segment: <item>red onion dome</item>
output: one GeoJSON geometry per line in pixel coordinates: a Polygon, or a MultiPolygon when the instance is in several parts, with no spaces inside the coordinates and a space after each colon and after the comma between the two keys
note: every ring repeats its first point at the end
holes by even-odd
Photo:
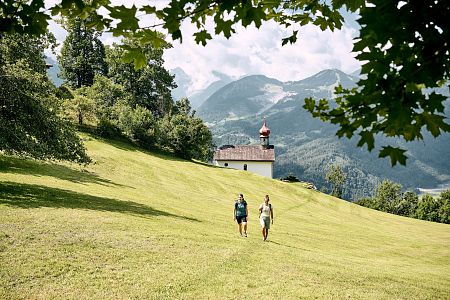
{"type": "Polygon", "coordinates": [[[266,137],[268,137],[270,134],[270,129],[266,126],[266,122],[265,117],[263,123],[263,124],[259,132],[261,136],[266,137]]]}

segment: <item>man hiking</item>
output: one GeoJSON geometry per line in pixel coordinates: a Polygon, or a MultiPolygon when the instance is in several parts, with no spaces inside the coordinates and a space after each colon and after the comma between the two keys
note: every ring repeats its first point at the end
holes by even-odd
{"type": "Polygon", "coordinates": [[[239,194],[239,199],[235,201],[234,210],[234,220],[236,220],[238,224],[239,232],[241,236],[247,237],[247,224],[248,212],[247,203],[244,198],[243,194],[239,194]]]}

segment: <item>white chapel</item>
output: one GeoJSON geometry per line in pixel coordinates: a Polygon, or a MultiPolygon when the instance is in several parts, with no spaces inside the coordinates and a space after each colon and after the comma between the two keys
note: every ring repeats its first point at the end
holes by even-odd
{"type": "Polygon", "coordinates": [[[263,124],[259,132],[260,136],[260,145],[229,145],[221,146],[214,154],[213,163],[218,166],[242,170],[252,172],[266,177],[273,178],[273,164],[275,160],[275,155],[274,146],[269,144],[269,140],[270,130],[267,126],[265,118],[264,119],[263,124]]]}

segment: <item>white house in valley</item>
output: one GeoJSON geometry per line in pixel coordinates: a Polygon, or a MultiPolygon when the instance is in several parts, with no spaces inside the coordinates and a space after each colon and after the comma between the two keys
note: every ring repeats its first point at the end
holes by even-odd
{"type": "Polygon", "coordinates": [[[275,158],[274,146],[269,144],[270,129],[267,127],[265,117],[260,132],[260,145],[229,145],[221,146],[214,154],[213,163],[218,166],[242,170],[252,172],[266,177],[273,178],[273,165],[275,158]]]}

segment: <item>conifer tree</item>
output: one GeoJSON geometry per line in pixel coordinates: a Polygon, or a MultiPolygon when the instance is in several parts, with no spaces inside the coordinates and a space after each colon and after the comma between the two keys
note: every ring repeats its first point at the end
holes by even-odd
{"type": "MultiPolygon", "coordinates": [[[[142,68],[137,70],[133,64],[124,61],[128,57],[124,57],[126,49],[137,47],[131,40],[123,39],[123,46],[115,45],[107,50],[107,59],[109,67],[109,75],[112,79],[114,83],[122,85],[127,93],[131,94],[132,96],[129,102],[130,106],[134,108],[141,106],[151,111],[155,117],[162,117],[172,109],[173,105],[173,100],[171,96],[171,89],[176,87],[173,76],[164,68],[163,49],[157,49],[150,45],[145,46],[144,51],[147,62],[142,68]]],[[[167,43],[165,48],[170,47],[167,43]]]]}
{"type": "Polygon", "coordinates": [[[74,88],[79,88],[83,86],[92,86],[96,74],[103,75],[107,74],[108,68],[105,59],[105,47],[99,38],[100,34],[86,25],[87,20],[82,20],[78,18],[72,21],[65,21],[64,26],[69,33],[65,40],[61,49],[61,53],[58,59],[61,69],[61,77],[67,80],[70,86],[74,88]]]}

